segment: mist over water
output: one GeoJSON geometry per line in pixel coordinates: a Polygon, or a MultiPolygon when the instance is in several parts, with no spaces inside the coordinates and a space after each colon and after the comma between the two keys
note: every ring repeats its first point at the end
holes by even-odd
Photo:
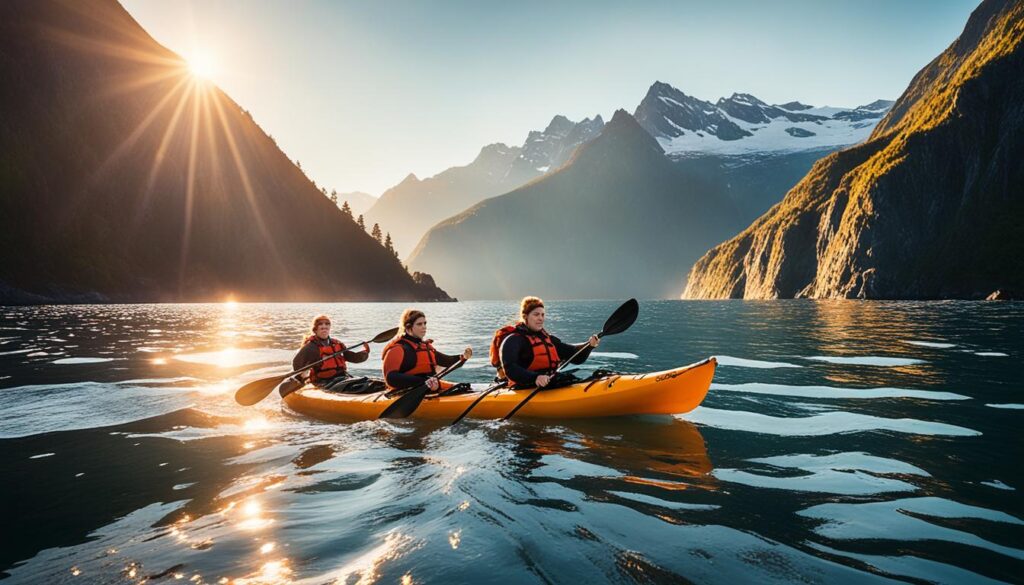
{"type": "MultiPolygon", "coordinates": [[[[1024,574],[1024,454],[1019,430],[1024,419],[1024,303],[791,301],[725,302],[649,301],[630,331],[605,339],[585,367],[634,372],[661,370],[718,355],[719,369],[704,405],[687,415],[565,421],[465,421],[455,428],[419,421],[370,421],[347,425],[324,424],[287,412],[275,395],[248,409],[233,403],[234,390],[249,380],[288,371],[292,355],[318,312],[334,317],[334,336],[352,343],[394,326],[403,304],[265,304],[0,307],[0,496],[4,509],[0,568],[9,583],[189,583],[556,582],[678,583],[1019,582],[1024,574]]],[[[492,332],[515,315],[511,301],[422,305],[437,349],[452,354],[471,344],[476,356],[452,380],[488,383],[487,346],[492,332]]],[[[549,301],[548,330],[569,342],[584,341],[620,303],[612,301],[549,301]]],[[[374,346],[369,362],[350,367],[355,374],[378,373],[381,346],[374,346]]]]}

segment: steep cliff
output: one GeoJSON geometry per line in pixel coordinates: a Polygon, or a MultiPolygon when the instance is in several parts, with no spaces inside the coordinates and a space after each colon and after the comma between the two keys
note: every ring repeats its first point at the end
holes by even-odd
{"type": "Polygon", "coordinates": [[[192,74],[180,57],[158,44],[113,0],[11,0],[0,3],[0,221],[0,302],[214,300],[230,295],[243,299],[446,299],[443,290],[414,281],[397,259],[333,205],[240,106],[209,82],[192,74]]]}
{"type": "Polygon", "coordinates": [[[1022,291],[1024,283],[1024,238],[1019,237],[1024,211],[1024,3],[1018,1],[986,0],[973,13],[959,39],[920,72],[865,143],[822,158],[782,201],[737,236],[708,251],[692,268],[682,298],[983,298],[997,289],[1022,291]]]}

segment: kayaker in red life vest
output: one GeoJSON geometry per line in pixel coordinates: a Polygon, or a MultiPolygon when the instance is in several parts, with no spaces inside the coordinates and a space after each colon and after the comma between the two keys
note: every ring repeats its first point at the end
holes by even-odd
{"type": "Polygon", "coordinates": [[[406,309],[401,316],[399,326],[404,333],[394,339],[384,348],[382,358],[382,370],[386,385],[391,390],[411,388],[425,383],[431,392],[449,389],[453,384],[439,380],[432,376],[441,369],[457,363],[460,359],[467,360],[472,356],[472,349],[467,346],[460,356],[450,356],[435,350],[430,339],[425,339],[427,328],[427,322],[424,312],[414,309],[406,309]]]}
{"type": "Polygon", "coordinates": [[[319,315],[313,319],[311,330],[313,334],[305,338],[301,347],[293,359],[293,369],[299,369],[311,363],[316,362],[330,355],[334,356],[312,367],[309,374],[309,381],[316,386],[326,388],[348,377],[347,368],[347,362],[358,363],[366,361],[369,355],[369,344],[363,344],[363,351],[355,352],[346,348],[344,344],[330,336],[331,326],[330,318],[325,315],[319,315]]]}
{"type": "Polygon", "coordinates": [[[550,383],[552,375],[562,359],[572,356],[586,345],[590,345],[570,362],[581,365],[601,341],[595,334],[586,342],[578,345],[567,344],[546,332],[544,325],[546,315],[543,301],[539,298],[529,296],[522,299],[520,307],[520,321],[513,325],[504,327],[496,331],[492,344],[492,365],[499,366],[499,377],[507,377],[510,382],[510,388],[543,387],[550,383]]]}

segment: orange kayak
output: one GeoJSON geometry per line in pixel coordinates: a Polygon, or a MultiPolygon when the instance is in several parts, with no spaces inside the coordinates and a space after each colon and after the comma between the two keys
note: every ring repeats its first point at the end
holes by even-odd
{"type": "MultiPolygon", "coordinates": [[[[515,417],[553,418],[558,419],[647,414],[676,414],[688,412],[698,406],[707,394],[718,362],[713,357],[691,365],[663,371],[639,374],[613,374],[593,380],[588,380],[556,389],[541,391],[517,413],[515,417]]],[[[331,392],[308,386],[285,396],[283,401],[292,411],[318,419],[334,422],[376,419],[395,399],[387,399],[382,392],[366,394],[347,394],[331,392]]],[[[453,420],[481,395],[481,391],[426,399],[413,414],[412,418],[453,420]]],[[[473,418],[492,419],[502,418],[526,397],[531,389],[517,390],[499,390],[485,397],[468,415],[473,418]]]]}

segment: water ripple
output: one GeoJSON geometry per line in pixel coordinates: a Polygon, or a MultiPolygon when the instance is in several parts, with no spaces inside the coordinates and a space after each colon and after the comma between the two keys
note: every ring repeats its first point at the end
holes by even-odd
{"type": "Polygon", "coordinates": [[[957,436],[980,436],[982,432],[950,424],[912,419],[894,419],[848,412],[828,412],[806,417],[778,417],[746,411],[726,410],[699,407],[690,413],[676,416],[684,420],[711,427],[730,430],[784,436],[819,436],[835,434],[884,430],[909,434],[957,436]]]}

